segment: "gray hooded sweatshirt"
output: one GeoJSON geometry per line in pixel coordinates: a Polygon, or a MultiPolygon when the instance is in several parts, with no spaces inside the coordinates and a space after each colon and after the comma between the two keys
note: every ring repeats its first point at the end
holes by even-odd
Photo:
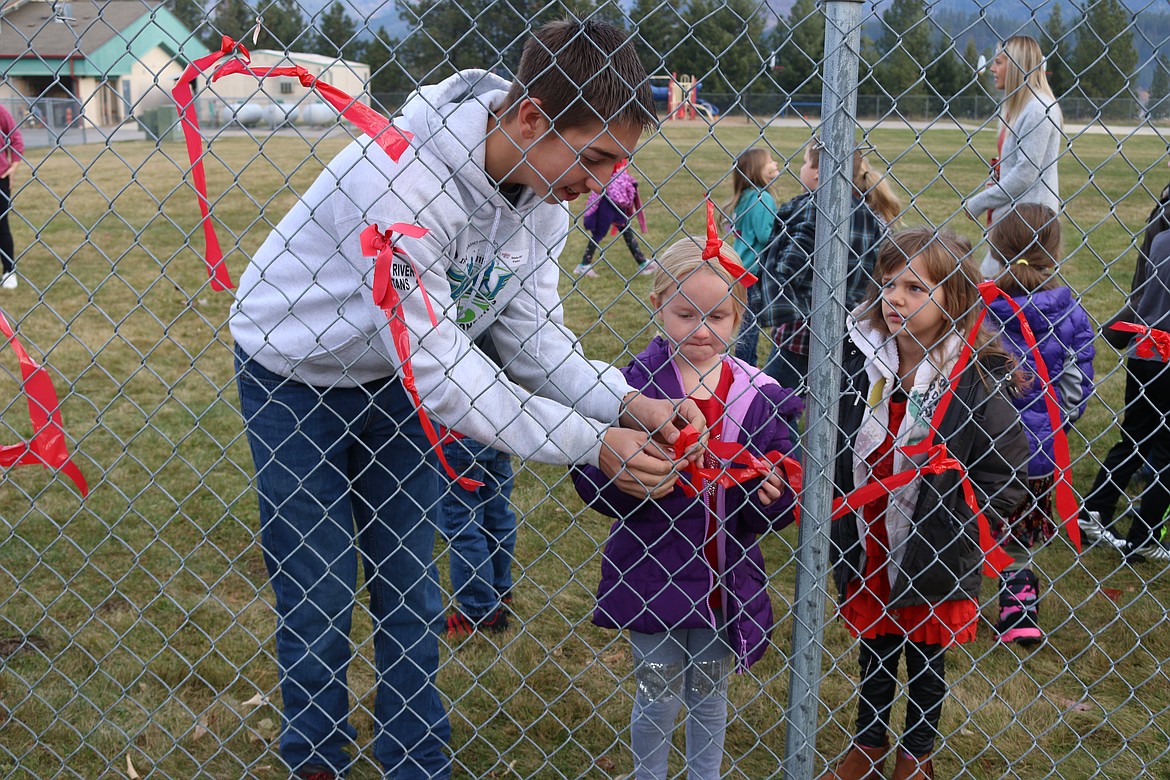
{"type": "Polygon", "coordinates": [[[1008,211],[1007,206],[1029,203],[1047,206],[1059,214],[1061,210],[1058,169],[1059,158],[1064,141],[1061,110],[1057,103],[1042,95],[1035,95],[1006,127],[999,177],[987,187],[970,196],[967,205],[968,210],[977,217],[989,209],[992,213],[992,223],[997,221],[1008,211]]]}
{"type": "Polygon", "coordinates": [[[489,110],[502,104],[509,84],[493,74],[471,69],[412,94],[395,126],[414,134],[410,147],[397,163],[365,136],[342,150],[269,235],[242,276],[229,322],[238,346],[267,370],[316,387],[352,387],[393,376],[400,368],[385,314],[372,300],[373,258],[362,255],[359,236],[369,224],[384,230],[397,221],[416,224],[431,231],[421,239],[398,238],[414,265],[394,258],[391,281],[401,296],[410,336],[413,372],[424,407],[442,425],[518,456],[547,463],[597,465],[603,433],[618,418],[621,400],[630,389],[617,369],[587,360],[564,322],[557,286],[560,274],[557,260],[567,238],[571,218],[563,203],[546,203],[527,187],[506,196],[485,172],[485,139],[489,110]],[[425,287],[439,324],[431,324],[420,288],[425,287]]]}

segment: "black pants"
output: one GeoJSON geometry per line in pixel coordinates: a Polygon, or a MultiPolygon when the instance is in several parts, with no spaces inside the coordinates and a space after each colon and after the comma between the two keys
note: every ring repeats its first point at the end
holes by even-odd
{"type": "MultiPolygon", "coordinates": [[[[639,245],[636,237],[632,228],[632,223],[628,223],[625,227],[619,229],[619,233],[637,264],[643,267],[646,263],[646,258],[639,245]]],[[[609,230],[610,226],[608,224],[599,234],[595,230],[584,252],[581,265],[587,266],[592,264],[596,253],[609,230]]]]}
{"type": "Polygon", "coordinates": [[[944,649],[940,646],[911,642],[901,635],[888,635],[860,641],[861,680],[857,724],[857,743],[864,747],[877,748],[886,746],[892,705],[896,691],[899,659],[905,648],[909,699],[906,710],[906,721],[901,743],[902,748],[915,756],[926,756],[934,751],[943,700],[946,692],[944,649]]]}
{"type": "Polygon", "coordinates": [[[2,177],[0,181],[0,259],[3,265],[3,273],[10,273],[14,267],[14,242],[9,223],[9,213],[11,205],[11,177],[2,177]]]}
{"type": "Polygon", "coordinates": [[[1163,518],[1170,503],[1170,470],[1170,419],[1170,365],[1154,360],[1131,359],[1126,362],[1125,410],[1121,425],[1121,440],[1111,449],[1097,474],[1092,488],[1085,501],[1085,508],[1099,513],[1101,521],[1107,529],[1111,527],[1117,504],[1132,476],[1148,461],[1153,467],[1154,477],[1141,496],[1141,510],[1128,531],[1127,541],[1136,546],[1147,543],[1161,527],[1163,518]]]}

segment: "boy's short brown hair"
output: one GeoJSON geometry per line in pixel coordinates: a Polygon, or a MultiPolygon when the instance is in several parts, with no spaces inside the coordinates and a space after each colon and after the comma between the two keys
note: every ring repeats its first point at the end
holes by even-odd
{"type": "Polygon", "coordinates": [[[518,71],[507,96],[505,112],[526,97],[538,99],[544,112],[555,127],[565,129],[586,126],[599,122],[603,125],[613,123],[646,129],[656,122],[653,98],[645,69],[628,35],[620,29],[604,21],[565,19],[546,24],[534,31],[524,47],[518,71]]]}

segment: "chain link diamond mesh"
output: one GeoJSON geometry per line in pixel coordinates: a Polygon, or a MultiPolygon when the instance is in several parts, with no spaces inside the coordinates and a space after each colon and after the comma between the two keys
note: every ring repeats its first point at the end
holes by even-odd
{"type": "MultiPolygon", "coordinates": [[[[583,505],[565,462],[583,457],[576,411],[605,408],[606,366],[626,366],[662,328],[650,296],[656,257],[682,237],[704,238],[706,197],[734,221],[733,166],[743,150],[762,147],[781,169],[770,190],[781,211],[805,193],[801,172],[814,133],[822,146],[817,237],[798,265],[813,282],[809,415],[802,427],[807,489],[826,500],[806,502],[801,526],[760,535],[764,584],[776,623],[763,660],[727,680],[728,722],[721,766],[726,777],[815,777],[847,754],[856,735],[858,644],[837,617],[826,549],[846,290],[828,289],[830,245],[850,264],[854,151],[900,205],[892,226],[952,227],[986,254],[984,214],[964,212],[998,159],[1003,93],[994,78],[1001,43],[1015,34],[1036,37],[1045,59],[1029,66],[1009,50],[1008,65],[1047,72],[1062,118],[1055,164],[1064,253],[1057,274],[1089,316],[1095,348],[1093,389],[1067,438],[1082,518],[1099,518],[1078,554],[1063,532],[1031,550],[1044,642],[1030,647],[997,641],[1001,584],[984,579],[976,639],[947,651],[945,700],[933,759],[935,777],[1157,777],[1170,775],[1170,712],[1167,707],[1167,551],[1153,507],[1166,505],[1167,423],[1165,364],[1108,344],[1100,331],[1124,305],[1167,299],[1149,235],[1165,230],[1169,13],[1153,4],[1095,0],[1080,8],[1065,3],[753,2],[528,3],[506,0],[333,3],[54,2],[19,0],[0,9],[1,102],[24,139],[24,159],[9,176],[15,268],[0,291],[0,307],[56,385],[69,446],[92,490],[84,501],[61,474],[35,467],[7,468],[0,486],[0,765],[10,777],[287,777],[280,643],[308,642],[278,610],[340,636],[353,660],[306,656],[341,681],[342,702],[303,701],[304,707],[349,711],[341,741],[351,778],[378,777],[400,734],[379,728],[405,705],[374,696],[400,677],[433,673],[451,725],[423,724],[427,737],[446,742],[454,777],[633,777],[630,715],[650,662],[620,633],[593,624],[611,518],[583,505]],[[471,261],[427,276],[447,324],[478,307],[498,320],[490,340],[460,340],[447,370],[496,350],[496,369],[526,388],[508,417],[501,416],[498,381],[452,386],[435,379],[425,314],[408,323],[425,404],[441,423],[496,429],[488,444],[516,448],[539,422],[548,431],[529,459],[511,458],[516,535],[499,503],[463,492],[424,455],[432,445],[404,422],[370,413],[370,396],[412,418],[398,383],[358,374],[357,411],[307,401],[319,429],[303,428],[271,394],[295,386],[277,372],[259,377],[254,400],[241,399],[230,319],[234,295],[211,291],[202,259],[206,246],[172,89],[184,67],[230,36],[252,49],[252,66],[293,65],[397,118],[414,90],[471,67],[512,79],[531,30],[568,13],[609,20],[629,31],[651,80],[660,123],[640,137],[630,163],[648,229],[587,231],[585,194],[571,202],[568,238],[452,211],[485,164],[481,137],[458,138],[465,156],[456,166],[416,160],[410,178],[432,185],[413,205],[417,225],[456,232],[471,261]],[[343,538],[335,552],[267,545],[260,518],[293,513],[279,501],[259,512],[256,459],[296,483],[288,461],[342,463],[327,476],[362,488],[362,502],[316,507],[299,534],[343,538]],[[306,556],[350,593],[345,603],[325,605],[272,584],[306,556]],[[464,546],[468,526],[441,519],[454,498],[497,526],[479,559],[464,546]],[[259,408],[278,418],[263,444],[295,451],[270,460],[242,422],[259,408]],[[512,272],[525,288],[503,313],[491,309],[512,272]],[[445,392],[466,398],[467,418],[444,418],[445,392]],[[528,323],[550,320],[558,333],[537,344],[528,323]],[[334,458],[340,437],[365,426],[345,459],[334,458]],[[495,582],[488,600],[451,578],[495,582]],[[386,624],[419,603],[408,630],[386,624]],[[534,270],[508,254],[553,258],[534,270]],[[444,621],[457,612],[472,618],[461,632],[444,621]],[[1102,527],[1133,544],[1119,551],[1102,527]]],[[[359,133],[296,79],[241,76],[195,82],[212,218],[236,283],[267,241],[296,246],[277,224],[318,188],[336,188],[360,158],[343,156],[359,133]]],[[[338,368],[375,357],[390,375],[397,362],[387,337],[331,342],[323,334],[372,317],[373,258],[366,269],[328,279],[306,260],[299,274],[313,283],[267,292],[292,323],[315,297],[328,296],[334,311],[298,360],[338,368]]],[[[5,444],[33,439],[19,363],[7,348],[0,352],[0,436],[5,444]]],[[[306,212],[306,224],[363,226],[394,179],[386,156],[384,175],[329,202],[345,215],[306,212]]],[[[514,145],[501,172],[507,180],[552,184],[551,163],[514,145]]],[[[540,143],[578,149],[606,140],[551,130],[540,143]]],[[[669,740],[669,772],[682,773],[688,752],[682,727],[669,740]]],[[[457,471],[491,482],[484,459],[452,455],[457,471]]],[[[759,271],[794,238],[781,221],[759,271]]],[[[895,746],[908,705],[896,695],[890,723],[895,746]]],[[[772,324],[764,324],[759,363],[773,352],[772,324]]],[[[423,312],[417,290],[406,285],[410,316],[423,312]]],[[[664,665],[655,698],[674,688],[664,665]]],[[[313,503],[299,482],[286,498],[313,503]]]]}

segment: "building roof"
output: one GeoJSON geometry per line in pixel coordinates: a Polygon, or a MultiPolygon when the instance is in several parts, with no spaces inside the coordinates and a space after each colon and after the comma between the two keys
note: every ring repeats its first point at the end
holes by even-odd
{"type": "Polygon", "coordinates": [[[0,11],[0,57],[17,58],[32,55],[44,58],[82,58],[98,49],[115,37],[121,35],[144,15],[149,15],[161,5],[150,0],[82,0],[74,2],[54,2],[50,0],[23,0],[0,11]]]}
{"type": "Polygon", "coordinates": [[[189,61],[184,48],[194,47],[199,57],[207,50],[170,11],[153,0],[78,0],[74,2],[43,0],[18,0],[0,11],[0,71],[9,76],[86,76],[106,79],[126,75],[152,51],[159,48],[182,65],[189,61]]]}
{"type": "Polygon", "coordinates": [[[269,58],[273,61],[281,62],[286,61],[296,64],[305,65],[312,65],[322,68],[328,68],[340,64],[351,66],[367,66],[359,61],[342,59],[335,57],[310,53],[268,49],[260,49],[250,51],[253,60],[269,58]]]}

